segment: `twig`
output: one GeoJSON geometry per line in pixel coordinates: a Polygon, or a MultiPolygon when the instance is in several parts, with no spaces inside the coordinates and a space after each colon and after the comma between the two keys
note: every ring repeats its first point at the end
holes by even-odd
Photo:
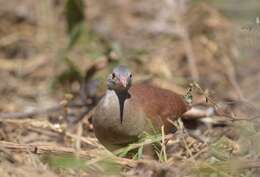
{"type": "Polygon", "coordinates": [[[38,109],[27,112],[4,112],[0,113],[0,119],[4,119],[9,118],[13,119],[22,118],[27,118],[32,117],[36,115],[39,115],[46,114],[59,111],[64,108],[64,107],[67,103],[68,102],[63,102],[59,104],[48,108],[38,109]]]}
{"type": "MultiPolygon", "coordinates": [[[[80,141],[86,143],[86,144],[91,146],[95,148],[98,148],[102,146],[93,139],[95,138],[91,139],[91,137],[87,137],[87,138],[81,136],[80,139],[80,141]]],[[[77,135],[72,134],[68,132],[67,133],[66,131],[65,136],[69,136],[68,137],[76,140],[77,139],[77,135]]]]}
{"type": "Polygon", "coordinates": [[[38,70],[39,69],[44,67],[48,64],[50,63],[49,58],[46,58],[42,57],[36,60],[36,61],[32,63],[33,62],[28,63],[31,65],[29,65],[23,69],[21,70],[24,72],[20,73],[19,73],[21,77],[27,77],[38,70]]]}
{"type": "MultiPolygon", "coordinates": [[[[235,117],[234,114],[230,115],[227,114],[223,112],[224,111],[219,112],[220,108],[216,101],[213,100],[209,95],[209,94],[204,91],[197,82],[194,82],[190,85],[192,85],[192,87],[196,88],[199,92],[201,94],[206,98],[206,102],[212,103],[211,104],[214,106],[215,110],[216,111],[218,116],[222,116],[227,118],[234,122],[237,121],[245,121],[254,120],[260,118],[260,115],[258,115],[250,117],[235,117]]],[[[245,101],[241,101],[248,104],[252,106],[250,103],[244,100],[245,101]]]]}
{"type": "MultiPolygon", "coordinates": [[[[80,104],[69,102],[70,101],[65,99],[58,104],[51,107],[45,108],[40,109],[40,108],[31,111],[25,112],[0,112],[0,119],[14,119],[29,118],[38,115],[48,114],[59,111],[64,110],[62,109],[66,110],[67,107],[82,107],[86,106],[84,104],[80,104]]],[[[83,116],[87,113],[84,112],[82,116],[81,114],[81,116],[85,117],[83,116]]]]}
{"type": "Polygon", "coordinates": [[[0,146],[0,152],[3,152],[5,154],[5,158],[9,161],[13,163],[15,163],[19,161],[14,155],[13,157],[13,153],[7,149],[3,147],[0,146]]]}
{"type": "MultiPolygon", "coordinates": [[[[4,141],[0,141],[0,147],[11,151],[18,152],[23,152],[28,153],[28,151],[35,154],[50,154],[48,153],[57,154],[73,154],[76,152],[75,149],[68,147],[64,147],[55,145],[45,144],[36,143],[26,144],[21,144],[10,142],[4,141]]],[[[91,153],[93,156],[93,152],[89,151],[80,151],[79,153],[80,157],[89,159],[91,157],[91,153]]]]}
{"type": "Polygon", "coordinates": [[[162,138],[161,147],[161,152],[163,157],[163,161],[166,162],[168,158],[167,157],[166,148],[165,133],[164,126],[162,126],[161,129],[162,138]]]}
{"type": "MultiPolygon", "coordinates": [[[[190,159],[191,157],[194,162],[196,161],[194,159],[192,153],[187,143],[185,138],[184,137],[183,135],[182,137],[182,141],[183,139],[184,146],[188,153],[190,157],[190,159]]],[[[178,121],[179,126],[183,131],[184,134],[186,132],[183,124],[179,119],[178,121]]]]}
{"type": "MultiPolygon", "coordinates": [[[[57,133],[57,137],[59,135],[63,135],[68,137],[69,138],[77,140],[77,135],[72,134],[67,131],[63,131],[65,130],[60,126],[58,126],[54,125],[47,121],[38,120],[24,119],[3,119],[5,120],[0,120],[0,122],[15,124],[24,125],[23,127],[26,127],[30,129],[28,130],[36,131],[36,132],[44,134],[51,137],[55,136],[57,133]]],[[[99,148],[100,146],[95,139],[90,137],[86,138],[82,136],[80,137],[80,141],[94,148],[99,148]]]]}
{"type": "Polygon", "coordinates": [[[212,165],[211,165],[207,163],[205,163],[205,166],[214,171],[218,173],[222,176],[229,177],[233,177],[224,171],[222,171],[218,169],[212,165]]]}
{"type": "Polygon", "coordinates": [[[260,159],[256,160],[246,160],[242,161],[241,168],[260,168],[260,159]]]}
{"type": "Polygon", "coordinates": [[[208,146],[205,147],[199,151],[191,157],[189,157],[193,159],[192,160],[196,159],[198,157],[202,154],[208,151],[208,146]]]}
{"type": "Polygon", "coordinates": [[[187,5],[186,4],[185,1],[183,4],[183,0],[166,0],[167,5],[172,6],[176,23],[177,33],[178,31],[179,35],[182,39],[184,44],[184,48],[187,56],[188,62],[188,66],[193,80],[199,81],[199,74],[198,69],[196,64],[196,60],[192,46],[192,44],[188,30],[186,24],[182,21],[184,21],[182,17],[183,17],[186,12],[186,9],[188,9],[183,7],[187,5]]]}
{"type": "Polygon", "coordinates": [[[236,72],[234,67],[230,59],[230,58],[225,55],[224,57],[223,55],[223,62],[226,68],[226,73],[231,84],[237,93],[239,97],[242,100],[246,100],[244,101],[248,100],[245,98],[239,85],[236,78],[236,72]]]}
{"type": "Polygon", "coordinates": [[[96,106],[90,109],[86,109],[79,114],[73,123],[76,124],[77,124],[84,118],[86,119],[84,120],[89,120],[93,115],[95,112],[96,106]]]}
{"type": "Polygon", "coordinates": [[[79,152],[81,151],[81,139],[83,131],[82,124],[81,122],[80,122],[77,127],[77,135],[75,145],[76,151],[76,155],[79,156],[79,152]]]}
{"type": "Polygon", "coordinates": [[[192,79],[198,81],[199,79],[199,74],[198,69],[196,63],[196,61],[192,46],[190,36],[187,30],[185,25],[183,23],[182,28],[182,34],[181,36],[183,40],[184,46],[187,56],[188,62],[188,66],[190,70],[192,78],[192,79]]]}

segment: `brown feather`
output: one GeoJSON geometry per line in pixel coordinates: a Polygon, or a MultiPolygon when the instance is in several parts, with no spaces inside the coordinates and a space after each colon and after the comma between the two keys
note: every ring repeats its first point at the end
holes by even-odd
{"type": "Polygon", "coordinates": [[[168,119],[172,120],[173,121],[177,120],[181,115],[187,111],[188,107],[182,97],[176,93],[169,90],[156,87],[151,85],[145,84],[138,84],[132,86],[129,91],[132,101],[138,104],[146,114],[149,119],[159,128],[163,125],[165,126],[166,133],[170,132],[173,126],[168,119]]]}

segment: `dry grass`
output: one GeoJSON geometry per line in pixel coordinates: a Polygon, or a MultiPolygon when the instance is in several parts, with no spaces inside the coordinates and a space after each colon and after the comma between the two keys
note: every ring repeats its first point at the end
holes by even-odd
{"type": "MultiPolygon", "coordinates": [[[[260,84],[259,55],[244,55],[238,51],[244,42],[233,38],[237,33],[237,26],[242,28],[244,24],[235,24],[226,18],[216,9],[205,4],[195,4],[190,7],[188,1],[177,1],[165,0],[159,3],[155,0],[125,1],[88,0],[84,9],[86,18],[75,31],[69,34],[66,28],[66,21],[63,1],[41,1],[25,0],[21,2],[17,0],[9,1],[0,1],[4,8],[0,7],[0,78],[0,172],[3,177],[47,176],[52,177],[63,176],[151,176],[155,177],[168,176],[192,177],[221,176],[229,177],[234,176],[255,177],[259,176],[260,147],[259,143],[259,108],[260,104],[259,93],[260,84]],[[214,107],[217,111],[216,120],[229,120],[232,126],[224,127],[199,126],[197,133],[200,138],[205,137],[209,142],[203,143],[195,137],[191,137],[180,122],[173,122],[179,130],[173,135],[165,135],[163,129],[160,135],[147,135],[139,142],[114,152],[121,155],[137,148],[136,160],[123,158],[106,151],[94,137],[91,117],[98,101],[104,92],[106,74],[117,63],[128,64],[134,72],[136,81],[145,81],[184,94],[189,84],[193,83],[191,91],[194,103],[214,107]],[[143,146],[152,143],[162,146],[157,152],[159,160],[143,159],[143,146]],[[173,8],[178,10],[172,13],[173,8]],[[198,82],[192,82],[193,78],[198,82]],[[100,80],[99,84],[94,80],[100,80]]],[[[253,52],[260,52],[256,44],[253,52]]],[[[241,30],[241,36],[245,35],[245,31],[241,30]]],[[[253,42],[258,43],[257,37],[253,42]]]]}

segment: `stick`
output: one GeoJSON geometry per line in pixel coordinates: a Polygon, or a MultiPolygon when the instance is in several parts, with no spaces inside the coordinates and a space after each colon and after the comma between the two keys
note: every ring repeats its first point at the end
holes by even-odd
{"type": "Polygon", "coordinates": [[[64,101],[57,105],[52,106],[52,107],[40,109],[33,110],[28,112],[4,112],[0,113],[0,119],[13,118],[11,119],[24,118],[32,117],[36,115],[46,114],[49,113],[56,112],[64,108],[65,105],[67,105],[67,101],[64,101]]]}
{"type": "Polygon", "coordinates": [[[197,59],[196,59],[192,45],[192,43],[190,35],[188,31],[187,26],[183,21],[184,21],[183,16],[186,12],[181,6],[185,6],[185,2],[184,4],[180,4],[184,1],[178,1],[174,2],[171,0],[166,0],[167,5],[172,7],[176,23],[177,32],[178,32],[184,44],[185,53],[186,53],[188,61],[188,66],[193,80],[198,81],[199,81],[200,78],[199,73],[196,62],[197,59]]]}
{"type": "MultiPolygon", "coordinates": [[[[4,141],[0,141],[0,147],[4,149],[7,149],[11,151],[18,152],[24,152],[28,153],[28,151],[35,154],[49,154],[49,153],[61,155],[62,154],[73,154],[77,151],[75,149],[68,147],[64,147],[55,145],[47,144],[34,143],[28,144],[21,144],[10,142],[4,141]]],[[[88,151],[80,151],[79,154],[80,157],[89,159],[93,153],[94,152],[88,151]]]]}
{"type": "MultiPolygon", "coordinates": [[[[76,154],[76,150],[72,148],[68,147],[64,147],[55,145],[45,144],[34,143],[30,144],[21,144],[10,142],[4,141],[0,141],[0,149],[1,149],[14,152],[21,152],[37,154],[54,154],[59,155],[72,154],[76,154]]],[[[133,167],[137,164],[134,160],[126,159],[117,157],[112,154],[110,154],[106,156],[106,155],[100,158],[95,158],[89,161],[90,163],[86,163],[86,165],[89,165],[94,163],[105,159],[109,157],[113,158],[117,163],[123,165],[133,167]]],[[[93,158],[96,153],[96,148],[92,150],[85,151],[79,150],[81,151],[77,152],[80,158],[84,159],[88,159],[93,158]]]]}

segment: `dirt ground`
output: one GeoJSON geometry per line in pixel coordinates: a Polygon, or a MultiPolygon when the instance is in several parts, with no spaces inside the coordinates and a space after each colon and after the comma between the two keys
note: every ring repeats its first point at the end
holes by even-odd
{"type": "Polygon", "coordinates": [[[243,9],[238,5],[208,3],[203,1],[153,0],[85,0],[73,11],[73,6],[67,2],[60,0],[35,1],[31,0],[14,0],[8,1],[0,0],[0,152],[0,177],[29,177],[40,176],[44,177],[95,176],[147,176],[151,177],[172,176],[189,177],[226,176],[257,177],[260,173],[260,124],[259,120],[260,110],[260,23],[255,8],[258,4],[248,3],[248,8],[243,9]],[[176,123],[179,129],[176,136],[165,137],[168,142],[165,146],[167,151],[164,159],[156,160],[139,159],[137,160],[118,157],[105,150],[95,138],[91,121],[95,106],[106,89],[105,78],[116,64],[124,64],[133,70],[135,82],[146,82],[184,94],[193,82],[193,102],[208,107],[212,107],[224,114],[219,114],[215,119],[227,121],[229,126],[213,127],[198,127],[201,137],[207,137],[211,143],[202,142],[184,132],[181,121],[176,123]],[[71,13],[81,20],[73,32],[69,27],[70,21],[68,15],[71,13]],[[239,11],[249,14],[246,18],[233,18],[239,11]]]}

